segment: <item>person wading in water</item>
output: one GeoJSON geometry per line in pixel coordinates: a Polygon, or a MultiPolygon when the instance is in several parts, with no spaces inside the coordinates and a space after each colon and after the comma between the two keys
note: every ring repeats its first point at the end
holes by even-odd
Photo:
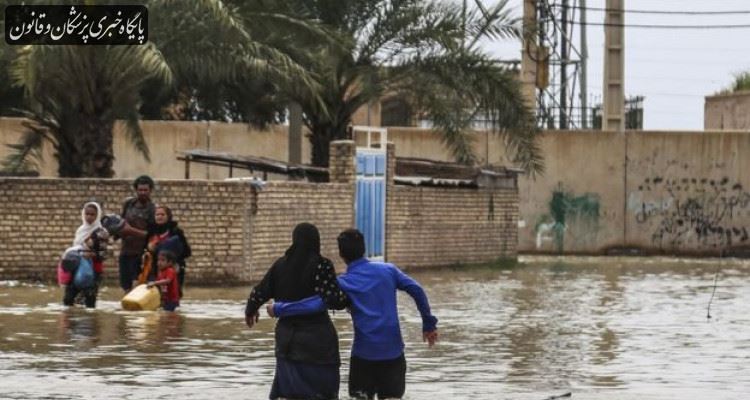
{"type": "MultiPolygon", "coordinates": [[[[340,359],[337,332],[326,310],[322,309],[317,312],[296,316],[280,318],[275,327],[275,345],[276,367],[270,398],[317,399],[338,399],[340,378],[339,371],[340,359]]],[[[276,261],[267,272],[262,280],[251,292],[247,301],[245,316],[247,326],[252,328],[259,318],[258,309],[270,299],[291,303],[312,296],[319,296],[329,308],[342,309],[347,305],[346,295],[339,289],[332,262],[320,255],[320,236],[317,228],[307,222],[296,226],[292,235],[292,244],[281,258],[276,261]]]]}

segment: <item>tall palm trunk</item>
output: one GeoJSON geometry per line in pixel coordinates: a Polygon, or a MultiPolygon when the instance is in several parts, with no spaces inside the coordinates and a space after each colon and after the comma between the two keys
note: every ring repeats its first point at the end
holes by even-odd
{"type": "Polygon", "coordinates": [[[60,177],[89,177],[110,178],[114,176],[113,164],[114,158],[112,133],[114,125],[114,120],[108,119],[103,119],[96,115],[88,115],[81,113],[72,118],[61,121],[59,134],[55,135],[57,143],[56,156],[58,163],[58,173],[60,177]]]}
{"type": "Polygon", "coordinates": [[[350,121],[340,122],[333,123],[328,122],[324,123],[315,123],[310,126],[311,134],[309,138],[312,146],[312,164],[316,166],[325,167],[329,167],[329,146],[331,141],[347,139],[350,139],[347,130],[350,121]]]}

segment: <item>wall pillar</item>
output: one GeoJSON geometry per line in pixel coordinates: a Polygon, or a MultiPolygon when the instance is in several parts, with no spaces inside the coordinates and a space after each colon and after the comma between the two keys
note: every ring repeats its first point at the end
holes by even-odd
{"type": "Polygon", "coordinates": [[[356,149],[354,141],[350,140],[339,140],[330,142],[329,163],[329,183],[349,183],[353,185],[356,179],[356,167],[355,163],[356,149]]]}

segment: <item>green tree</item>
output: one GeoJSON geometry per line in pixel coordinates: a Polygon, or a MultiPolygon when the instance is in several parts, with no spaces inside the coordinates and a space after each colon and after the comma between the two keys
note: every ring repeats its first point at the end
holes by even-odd
{"type": "Polygon", "coordinates": [[[302,105],[305,123],[311,131],[312,157],[314,165],[328,165],[328,146],[331,140],[345,138],[354,111],[387,93],[401,93],[418,110],[425,114],[443,134],[444,140],[458,161],[468,164],[476,161],[470,133],[472,121],[480,116],[486,120],[491,129],[503,136],[514,161],[529,171],[542,172],[543,165],[536,139],[538,133],[531,110],[524,105],[519,84],[513,73],[499,66],[498,62],[480,49],[480,41],[492,39],[514,39],[520,36],[520,21],[511,17],[505,0],[489,9],[481,8],[466,10],[455,4],[420,0],[302,0],[279,2],[256,0],[258,6],[318,22],[336,40],[300,46],[297,40],[290,41],[285,51],[310,70],[318,91],[294,90],[287,95],[302,105]]]}
{"type": "MultiPolygon", "coordinates": [[[[20,143],[10,145],[17,151],[4,161],[5,169],[15,171],[32,168],[35,160],[39,160],[44,142],[51,142],[59,165],[58,174],[64,177],[92,176],[97,177],[113,177],[112,130],[116,120],[124,120],[126,132],[131,141],[148,161],[149,151],[138,123],[145,90],[157,88],[156,92],[174,90],[173,83],[199,82],[204,87],[235,84],[242,85],[248,76],[258,76],[284,84],[304,86],[310,83],[304,70],[281,51],[256,39],[248,28],[249,17],[230,3],[218,0],[153,0],[139,2],[148,6],[150,15],[149,43],[141,46],[26,46],[17,50],[10,69],[15,85],[24,89],[26,104],[21,113],[27,118],[25,135],[20,143]]],[[[265,19],[294,22],[287,16],[277,16],[265,13],[265,19]]],[[[108,4],[104,1],[87,3],[108,4]]]]}

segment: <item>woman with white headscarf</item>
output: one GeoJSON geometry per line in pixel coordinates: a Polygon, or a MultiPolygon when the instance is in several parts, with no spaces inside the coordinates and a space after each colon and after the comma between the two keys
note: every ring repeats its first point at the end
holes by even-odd
{"type": "Polygon", "coordinates": [[[100,222],[103,213],[100,205],[95,202],[87,202],[83,207],[81,213],[82,223],[76,231],[72,247],[66,250],[66,254],[63,258],[63,269],[73,276],[79,265],[80,255],[90,262],[94,273],[94,279],[93,284],[84,288],[75,287],[74,282],[70,282],[66,287],[64,305],[72,305],[79,292],[83,293],[86,306],[91,308],[95,307],[96,299],[103,272],[103,263],[106,246],[109,235],[100,222]],[[66,255],[70,260],[66,261],[66,255]],[[78,258],[73,256],[78,254],[78,258]]]}

